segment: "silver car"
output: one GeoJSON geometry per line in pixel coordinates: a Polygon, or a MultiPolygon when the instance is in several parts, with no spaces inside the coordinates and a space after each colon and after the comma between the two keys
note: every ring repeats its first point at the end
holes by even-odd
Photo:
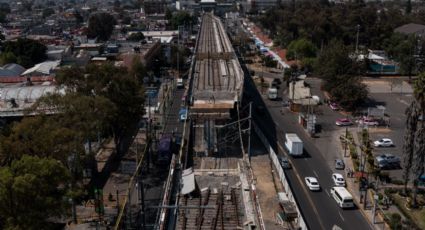
{"type": "Polygon", "coordinates": [[[343,170],[345,167],[344,161],[341,159],[336,159],[335,162],[335,169],[339,170],[343,170]]]}

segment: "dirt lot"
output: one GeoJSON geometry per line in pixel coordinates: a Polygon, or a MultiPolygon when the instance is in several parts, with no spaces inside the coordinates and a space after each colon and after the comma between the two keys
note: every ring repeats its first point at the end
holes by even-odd
{"type": "Polygon", "coordinates": [[[279,182],[278,176],[279,175],[275,174],[276,182],[276,187],[273,181],[272,167],[271,162],[268,155],[258,155],[251,158],[252,168],[256,178],[256,182],[257,194],[259,199],[265,225],[267,229],[283,229],[282,226],[276,225],[275,220],[275,215],[279,208],[277,197],[277,192],[283,191],[282,185],[279,182]]]}

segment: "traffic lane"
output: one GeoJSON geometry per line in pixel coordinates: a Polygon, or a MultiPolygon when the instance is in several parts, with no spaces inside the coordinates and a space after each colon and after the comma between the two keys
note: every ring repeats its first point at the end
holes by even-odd
{"type": "MultiPolygon", "coordinates": [[[[327,166],[326,162],[314,144],[310,140],[305,131],[297,123],[293,117],[282,115],[280,113],[276,108],[270,108],[270,112],[273,118],[278,125],[278,137],[279,143],[284,143],[284,132],[295,132],[300,136],[304,143],[304,148],[308,155],[307,157],[301,158],[290,158],[294,167],[302,180],[293,180],[297,178],[289,178],[294,184],[294,194],[296,195],[302,191],[301,186],[305,186],[304,177],[309,176],[315,176],[319,178],[323,188],[329,191],[333,184],[331,177],[332,172],[327,166]],[[299,186],[295,185],[297,182],[299,186]]],[[[311,196],[313,203],[308,206],[305,202],[301,202],[302,211],[311,208],[319,210],[318,218],[321,220],[327,229],[331,228],[335,223],[339,226],[346,226],[342,229],[370,229],[370,226],[358,210],[353,210],[353,212],[345,212],[346,210],[341,211],[333,199],[329,195],[327,198],[324,196],[311,196]],[[348,223],[345,223],[345,220],[356,221],[357,225],[353,226],[348,223]]],[[[316,217],[307,212],[306,215],[307,221],[316,217]]]]}
{"type": "Polygon", "coordinates": [[[321,222],[319,211],[314,205],[313,201],[311,202],[307,199],[310,195],[303,185],[299,183],[297,183],[298,179],[297,180],[296,174],[293,169],[288,169],[285,174],[287,178],[288,183],[291,188],[298,206],[300,209],[309,229],[325,229],[325,225],[321,222]]]}
{"type": "Polygon", "coordinates": [[[170,133],[174,132],[175,133],[181,133],[183,128],[183,124],[184,123],[180,122],[179,116],[179,112],[182,107],[183,109],[182,102],[182,98],[184,94],[184,89],[176,89],[173,97],[172,102],[171,108],[166,112],[168,113],[166,116],[167,121],[166,122],[165,133],[170,133]]]}
{"type": "MultiPolygon", "coordinates": [[[[306,210],[315,209],[319,211],[306,213],[304,214],[310,219],[311,215],[315,215],[322,223],[323,227],[317,228],[318,225],[311,223],[312,229],[331,229],[335,224],[343,229],[370,229],[369,225],[358,210],[344,210],[338,207],[338,206],[332,196],[331,198],[330,190],[334,185],[331,177],[332,171],[325,167],[317,167],[317,165],[322,165],[325,163],[320,160],[320,156],[313,156],[310,158],[291,158],[293,166],[297,171],[289,172],[292,170],[287,170],[288,176],[288,180],[292,181],[296,181],[298,178],[292,175],[297,172],[302,180],[297,183],[292,183],[293,192],[298,196],[300,192],[302,192],[308,189],[303,179],[308,176],[312,176],[317,178],[321,187],[321,191],[315,192],[309,191],[301,197],[310,197],[312,201],[311,205],[307,199],[299,199],[301,210],[306,210]],[[355,225],[351,223],[359,223],[355,225]]],[[[279,137],[279,141],[282,141],[283,137],[279,137]]]]}

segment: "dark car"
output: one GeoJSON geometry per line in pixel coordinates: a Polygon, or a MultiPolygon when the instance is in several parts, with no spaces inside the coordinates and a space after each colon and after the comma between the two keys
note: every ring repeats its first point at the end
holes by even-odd
{"type": "Polygon", "coordinates": [[[288,159],[288,158],[281,156],[278,157],[279,161],[280,164],[283,169],[290,169],[291,167],[291,165],[288,159]]]}

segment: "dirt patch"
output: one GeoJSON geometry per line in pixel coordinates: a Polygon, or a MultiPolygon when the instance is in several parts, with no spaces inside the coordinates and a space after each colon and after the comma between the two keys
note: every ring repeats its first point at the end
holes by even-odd
{"type": "Polygon", "coordinates": [[[276,184],[274,181],[273,173],[272,169],[273,169],[271,162],[268,155],[259,155],[251,158],[251,163],[254,174],[256,178],[256,183],[257,193],[259,200],[264,221],[266,225],[267,229],[281,229],[281,227],[277,226],[275,222],[275,217],[276,213],[280,210],[277,198],[277,192],[283,191],[282,185],[278,180],[277,175],[275,175],[276,184]]]}

